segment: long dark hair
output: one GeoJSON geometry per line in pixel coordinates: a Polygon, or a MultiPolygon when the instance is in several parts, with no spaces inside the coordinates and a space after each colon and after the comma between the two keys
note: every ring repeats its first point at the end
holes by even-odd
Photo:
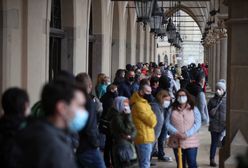
{"type": "Polygon", "coordinates": [[[191,105],[190,106],[190,109],[194,109],[195,103],[192,97],[186,89],[181,89],[179,90],[178,90],[175,96],[175,101],[172,105],[172,108],[173,110],[178,109],[179,105],[180,107],[180,104],[177,99],[178,99],[179,93],[181,92],[185,92],[187,97],[187,104],[191,105]]]}

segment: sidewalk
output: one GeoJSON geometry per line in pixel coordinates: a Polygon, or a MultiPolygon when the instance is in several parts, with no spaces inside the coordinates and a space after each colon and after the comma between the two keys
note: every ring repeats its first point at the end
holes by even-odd
{"type": "MultiPolygon", "coordinates": [[[[210,168],[209,163],[209,158],[210,140],[210,132],[209,134],[208,129],[205,125],[204,127],[202,127],[199,133],[200,141],[201,144],[199,149],[198,150],[198,155],[197,160],[199,168],[210,168]]],[[[173,162],[168,162],[170,163],[165,162],[161,162],[159,161],[155,158],[153,158],[153,162],[157,163],[155,164],[157,165],[153,167],[156,168],[176,168],[176,163],[174,155],[171,148],[166,148],[165,151],[167,154],[173,158],[173,162]]],[[[216,161],[218,164],[218,151],[217,153],[216,161]]]]}

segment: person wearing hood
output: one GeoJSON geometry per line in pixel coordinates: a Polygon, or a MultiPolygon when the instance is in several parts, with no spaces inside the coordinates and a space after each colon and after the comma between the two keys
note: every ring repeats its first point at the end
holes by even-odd
{"type": "Polygon", "coordinates": [[[129,100],[125,97],[123,97],[119,96],[121,97],[116,97],[114,101],[112,110],[116,111],[114,116],[111,122],[111,126],[110,126],[113,139],[113,162],[114,167],[123,168],[131,167],[137,160],[137,156],[133,142],[134,139],[136,134],[136,130],[132,120],[131,114],[131,110],[129,104],[129,100]],[[122,152],[124,147],[124,150],[126,149],[131,149],[132,152],[128,159],[129,160],[122,160],[123,158],[119,155],[121,150],[122,152]]]}
{"type": "Polygon", "coordinates": [[[216,93],[214,97],[210,99],[209,104],[208,102],[208,107],[210,119],[209,130],[211,134],[211,138],[210,155],[210,166],[214,167],[218,166],[217,165],[215,161],[215,156],[217,148],[219,142],[223,142],[225,134],[226,122],[226,85],[225,80],[220,80],[216,85],[216,93]]]}
{"type": "Polygon", "coordinates": [[[132,115],[134,124],[137,130],[137,134],[134,141],[137,148],[138,155],[139,157],[139,161],[140,167],[145,168],[149,168],[150,166],[150,161],[152,150],[152,144],[153,144],[155,140],[155,136],[154,129],[157,123],[156,116],[152,110],[152,109],[149,103],[150,102],[152,101],[151,88],[149,84],[144,84],[140,85],[139,91],[134,93],[130,99],[130,103],[132,107],[132,115]]]}

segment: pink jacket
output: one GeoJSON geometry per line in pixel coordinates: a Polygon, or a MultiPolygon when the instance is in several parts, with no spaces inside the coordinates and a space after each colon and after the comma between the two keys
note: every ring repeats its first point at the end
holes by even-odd
{"type": "MultiPolygon", "coordinates": [[[[179,109],[175,110],[174,109],[171,113],[170,121],[173,126],[180,132],[185,133],[193,127],[195,122],[195,118],[194,111],[190,109],[190,108],[189,104],[184,110],[179,109]]],[[[197,135],[197,133],[196,133],[191,136],[189,136],[185,139],[179,139],[181,148],[185,149],[190,148],[199,147],[199,139],[197,135]]],[[[178,138],[173,135],[171,135],[169,139],[168,146],[172,148],[177,148],[178,146],[178,138]]]]}

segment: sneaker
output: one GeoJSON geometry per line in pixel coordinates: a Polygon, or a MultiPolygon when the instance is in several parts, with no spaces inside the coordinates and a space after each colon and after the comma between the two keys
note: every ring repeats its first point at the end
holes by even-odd
{"type": "Polygon", "coordinates": [[[173,161],[171,157],[165,156],[161,157],[159,157],[158,160],[165,162],[169,162],[173,161]]]}
{"type": "Polygon", "coordinates": [[[216,160],[211,159],[210,162],[210,166],[213,167],[217,167],[217,165],[215,161],[216,160]]]}

